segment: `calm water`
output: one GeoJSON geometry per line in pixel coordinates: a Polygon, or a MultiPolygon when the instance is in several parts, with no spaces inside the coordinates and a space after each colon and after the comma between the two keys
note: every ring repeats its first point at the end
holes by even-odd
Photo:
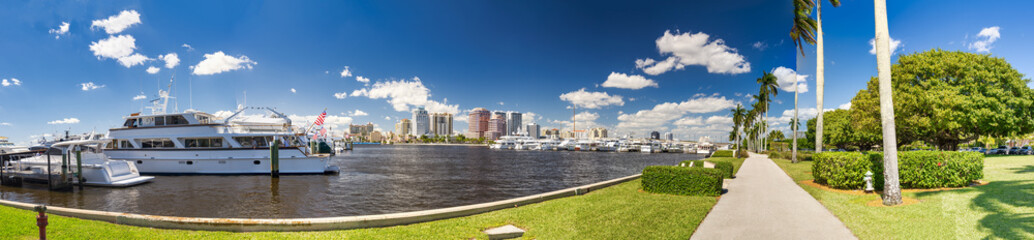
{"type": "Polygon", "coordinates": [[[341,168],[340,175],[281,176],[278,181],[268,176],[159,176],[151,183],[122,189],[87,187],[82,191],[66,192],[49,192],[44,185],[27,184],[22,187],[0,187],[0,199],[67,207],[146,214],[197,217],[285,218],[345,216],[405,212],[482,203],[547,192],[637,174],[647,165],[672,165],[682,160],[701,159],[702,155],[673,153],[655,154],[493,150],[483,147],[445,146],[401,146],[357,145],[354,151],[338,155],[333,162],[341,168]]]}

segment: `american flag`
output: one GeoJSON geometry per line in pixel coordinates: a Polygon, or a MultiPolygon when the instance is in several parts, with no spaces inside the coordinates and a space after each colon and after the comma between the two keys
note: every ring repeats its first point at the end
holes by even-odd
{"type": "Polygon", "coordinates": [[[323,111],[317,118],[314,123],[317,126],[322,126],[324,122],[324,120],[326,116],[326,111],[323,111]]]}
{"type": "Polygon", "coordinates": [[[326,136],[327,130],[327,129],[320,128],[322,129],[320,130],[319,135],[324,136],[326,136]]]}

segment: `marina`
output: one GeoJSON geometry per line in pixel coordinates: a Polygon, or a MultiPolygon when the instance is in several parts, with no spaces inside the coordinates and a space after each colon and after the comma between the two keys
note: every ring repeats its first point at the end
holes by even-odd
{"type": "Polygon", "coordinates": [[[332,157],[331,164],[342,169],[339,175],[290,175],[273,178],[267,175],[158,175],[152,182],[128,188],[87,187],[83,190],[67,191],[48,191],[46,184],[26,184],[21,187],[0,186],[0,199],[84,209],[173,216],[195,217],[285,218],[348,216],[414,211],[474,204],[542,193],[632,175],[651,165],[673,165],[684,160],[702,159],[705,155],[691,154],[625,154],[610,152],[536,151],[499,151],[480,146],[357,145],[353,150],[332,157]]]}

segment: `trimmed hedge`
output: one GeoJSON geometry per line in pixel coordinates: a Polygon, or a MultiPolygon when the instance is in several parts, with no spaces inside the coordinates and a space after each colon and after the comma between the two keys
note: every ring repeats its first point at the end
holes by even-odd
{"type": "Polygon", "coordinates": [[[648,166],[643,171],[641,178],[642,187],[644,191],[655,193],[663,193],[681,195],[712,196],[719,196],[722,191],[723,175],[721,171],[717,169],[705,168],[697,168],[670,166],[648,166]]]}
{"type": "MultiPolygon", "coordinates": [[[[983,178],[983,155],[975,152],[908,151],[898,153],[899,180],[902,188],[906,189],[925,188],[956,187],[967,186],[974,181],[983,178]]],[[[874,174],[874,188],[882,189],[884,180],[883,173],[883,158],[882,153],[874,153],[866,154],[847,152],[826,152],[815,155],[812,173],[816,182],[840,189],[859,189],[864,187],[864,173],[871,170],[874,174]]]]}
{"type": "Polygon", "coordinates": [[[717,150],[719,151],[715,151],[711,156],[712,157],[734,157],[733,154],[734,151],[732,150],[717,150]]]}
{"type": "MultiPolygon", "coordinates": [[[[772,151],[767,155],[771,158],[784,159],[788,159],[788,160],[792,158],[792,152],[790,151],[772,151]]],[[[799,161],[813,161],[813,152],[798,151],[797,156],[799,161]]]]}
{"type": "Polygon", "coordinates": [[[734,167],[732,163],[726,161],[722,161],[715,159],[715,160],[710,158],[703,160],[689,160],[680,162],[679,166],[682,166],[684,164],[688,166],[692,163],[693,167],[703,167],[705,161],[715,164],[714,168],[719,170],[723,173],[723,178],[733,178],[734,174],[734,167]]]}
{"type": "Polygon", "coordinates": [[[748,158],[749,156],[748,151],[744,149],[740,149],[737,153],[736,156],[737,154],[736,158],[748,158]]]}

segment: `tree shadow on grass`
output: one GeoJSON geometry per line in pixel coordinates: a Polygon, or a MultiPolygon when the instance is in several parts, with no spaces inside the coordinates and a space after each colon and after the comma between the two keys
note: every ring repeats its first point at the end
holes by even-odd
{"type": "MultiPolygon", "coordinates": [[[[964,191],[978,191],[979,195],[974,199],[970,207],[990,214],[979,220],[981,228],[992,231],[991,235],[983,237],[985,239],[998,238],[1007,239],[1024,239],[1034,235],[1034,212],[1014,212],[1016,208],[1027,208],[1034,207],[1034,180],[1024,180],[1022,181],[1000,181],[992,182],[986,185],[968,188],[964,191]]],[[[937,194],[935,191],[927,193],[919,193],[918,196],[937,194]]]]}
{"type": "Polygon", "coordinates": [[[1034,173],[1034,165],[1026,165],[1026,166],[1009,169],[1012,170],[1016,170],[1016,172],[1014,172],[1018,174],[1027,173],[1034,173]]]}

